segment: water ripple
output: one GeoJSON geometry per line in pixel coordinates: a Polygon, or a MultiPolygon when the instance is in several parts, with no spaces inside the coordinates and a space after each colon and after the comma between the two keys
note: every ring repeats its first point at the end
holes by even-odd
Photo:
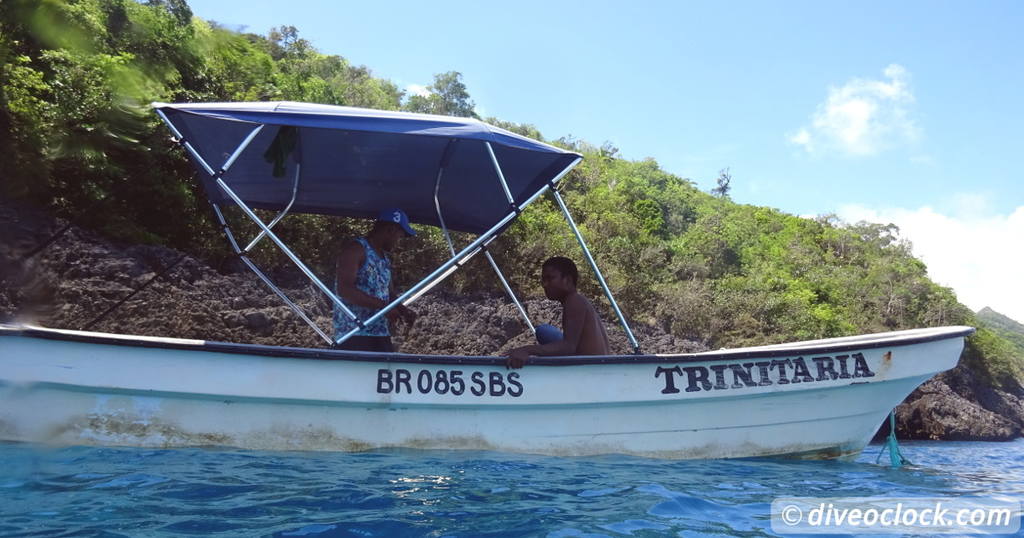
{"type": "Polygon", "coordinates": [[[926,496],[977,495],[1024,499],[1024,440],[1011,443],[905,443],[903,449],[913,464],[897,470],[873,463],[879,447],[871,447],[855,462],[801,462],[766,459],[693,461],[664,461],[621,456],[562,458],[482,452],[384,450],[357,454],[265,452],[219,449],[144,450],[127,448],[53,448],[19,444],[0,445],[0,536],[309,536],[314,538],[400,536],[548,536],[552,537],[702,535],[772,535],[769,514],[771,499],[781,496],[926,496]]]}

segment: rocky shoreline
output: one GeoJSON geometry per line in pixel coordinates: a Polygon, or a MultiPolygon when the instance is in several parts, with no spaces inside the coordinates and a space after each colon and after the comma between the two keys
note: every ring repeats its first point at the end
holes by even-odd
{"type": "MultiPolygon", "coordinates": [[[[39,212],[0,204],[0,321],[12,321],[58,328],[286,346],[321,347],[324,342],[255,276],[248,272],[218,272],[199,260],[165,247],[120,245],[72,225],[51,244],[39,250],[46,241],[65,228],[65,223],[39,212]],[[149,282],[153,281],[102,319],[96,318],[149,282]]],[[[919,387],[897,409],[897,436],[902,439],[1003,441],[1020,437],[1024,428],[1024,396],[987,386],[962,363],[954,369],[940,374],[919,387]]],[[[533,341],[514,306],[501,294],[462,296],[438,290],[424,296],[413,305],[420,315],[414,325],[394,336],[400,350],[419,353],[501,355],[513,347],[533,341]]],[[[645,351],[659,353],[704,351],[703,343],[681,339],[652,326],[633,327],[645,351]]],[[[284,290],[323,327],[329,327],[329,306],[311,286],[284,290]]],[[[558,322],[558,304],[535,295],[523,301],[534,324],[558,322]]],[[[628,342],[620,327],[607,324],[614,353],[628,353],[628,342]]],[[[603,312],[605,321],[614,319],[609,312],[603,312]]]]}

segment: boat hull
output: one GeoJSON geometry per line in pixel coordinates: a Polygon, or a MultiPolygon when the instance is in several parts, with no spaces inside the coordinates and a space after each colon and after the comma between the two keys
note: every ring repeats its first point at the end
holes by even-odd
{"type": "Polygon", "coordinates": [[[386,447],[494,450],[568,456],[622,454],[666,458],[716,458],[774,456],[838,458],[855,456],[864,448],[887,413],[930,376],[955,366],[970,328],[960,327],[857,337],[691,355],[544,359],[517,371],[506,370],[496,358],[360,354],[254,346],[215,345],[205,342],[15,328],[0,330],[0,439],[41,443],[141,446],[145,447],[226,446],[270,450],[364,450],[386,447]]]}

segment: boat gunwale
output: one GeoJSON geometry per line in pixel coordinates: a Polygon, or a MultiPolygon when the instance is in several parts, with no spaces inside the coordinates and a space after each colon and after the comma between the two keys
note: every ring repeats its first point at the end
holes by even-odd
{"type": "MultiPolygon", "coordinates": [[[[0,336],[25,336],[53,340],[122,346],[250,355],[273,358],[384,363],[411,363],[441,365],[505,366],[507,358],[494,356],[442,355],[367,352],[344,350],[279,346],[103,333],[93,333],[19,325],[0,324],[0,336]]],[[[792,347],[770,346],[694,353],[547,357],[530,357],[530,366],[565,366],[621,364],[665,364],[732,361],[753,358],[767,358],[833,354],[842,352],[912,345],[969,336],[976,331],[972,326],[949,326],[860,336],[879,336],[875,339],[849,342],[848,337],[839,337],[840,342],[829,344],[814,341],[814,345],[799,347],[800,342],[791,343],[792,347]],[[921,335],[909,334],[923,331],[921,335]]]]}

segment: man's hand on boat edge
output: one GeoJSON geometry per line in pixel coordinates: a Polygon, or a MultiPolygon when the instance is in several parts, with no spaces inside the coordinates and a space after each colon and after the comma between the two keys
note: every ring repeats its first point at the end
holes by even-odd
{"type": "Polygon", "coordinates": [[[531,355],[530,350],[530,346],[524,346],[526,347],[521,347],[511,350],[506,361],[506,369],[518,369],[524,367],[531,355]]]}

